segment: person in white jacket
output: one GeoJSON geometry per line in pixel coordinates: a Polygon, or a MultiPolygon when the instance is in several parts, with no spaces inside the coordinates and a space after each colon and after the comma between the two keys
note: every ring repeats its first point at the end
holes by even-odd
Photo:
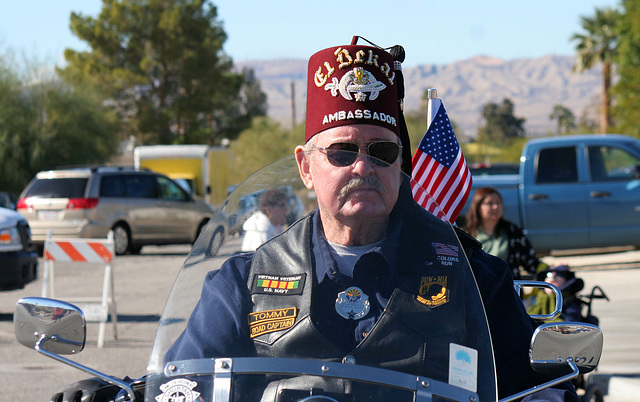
{"type": "Polygon", "coordinates": [[[242,251],[253,251],[269,239],[282,232],[286,223],[286,218],[288,210],[286,199],[286,195],[282,190],[276,189],[271,189],[262,194],[259,200],[258,210],[244,222],[243,227],[244,235],[242,247],[242,251]]]}

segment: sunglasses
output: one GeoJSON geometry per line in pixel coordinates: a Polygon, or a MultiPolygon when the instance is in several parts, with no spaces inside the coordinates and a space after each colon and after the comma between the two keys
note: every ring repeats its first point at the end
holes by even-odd
{"type": "Polygon", "coordinates": [[[360,148],[358,144],[346,142],[340,142],[332,144],[327,147],[313,147],[316,149],[326,151],[327,159],[333,166],[340,167],[344,167],[352,165],[357,159],[360,150],[366,150],[370,161],[377,166],[385,167],[395,162],[402,148],[399,144],[389,141],[377,141],[368,143],[367,148],[360,148]]]}

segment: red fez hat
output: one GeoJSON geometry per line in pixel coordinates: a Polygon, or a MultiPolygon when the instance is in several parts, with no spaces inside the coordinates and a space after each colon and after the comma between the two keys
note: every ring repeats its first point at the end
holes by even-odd
{"type": "Polygon", "coordinates": [[[355,44],[356,37],[353,44],[349,45],[327,48],[312,55],[308,65],[305,143],[318,132],[337,126],[356,124],[370,124],[385,127],[400,136],[400,127],[398,105],[398,94],[396,86],[396,74],[393,57],[386,51],[380,48],[355,44]]]}

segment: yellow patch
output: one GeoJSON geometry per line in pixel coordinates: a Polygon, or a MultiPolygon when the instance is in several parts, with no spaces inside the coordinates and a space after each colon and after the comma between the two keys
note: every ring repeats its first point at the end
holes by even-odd
{"type": "Polygon", "coordinates": [[[264,334],[288,329],[294,325],[297,314],[297,310],[294,306],[287,308],[262,311],[250,313],[248,317],[250,330],[250,337],[254,338],[264,334]]]}
{"type": "Polygon", "coordinates": [[[425,277],[422,277],[421,283],[416,300],[421,303],[433,307],[447,303],[449,300],[449,290],[447,287],[447,276],[429,276],[425,277]]]}

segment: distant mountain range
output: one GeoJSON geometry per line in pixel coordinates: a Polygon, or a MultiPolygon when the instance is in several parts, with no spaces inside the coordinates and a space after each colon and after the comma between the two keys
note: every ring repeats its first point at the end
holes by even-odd
{"type": "MultiPolygon", "coordinates": [[[[578,120],[583,115],[596,120],[601,81],[601,67],[580,74],[571,72],[574,60],[572,56],[550,55],[538,58],[506,61],[486,56],[479,56],[446,65],[423,65],[404,69],[406,93],[404,105],[407,112],[424,107],[422,97],[427,88],[437,88],[439,98],[443,101],[449,116],[463,131],[457,135],[462,139],[476,136],[478,126],[483,123],[481,119],[482,106],[490,102],[501,103],[504,98],[509,98],[515,105],[515,117],[526,118],[525,127],[529,136],[537,136],[555,131],[555,122],[548,118],[554,106],[560,104],[570,109],[578,120]]],[[[261,87],[268,97],[268,115],[289,128],[292,123],[292,85],[295,99],[295,123],[304,121],[306,92],[306,60],[290,59],[238,62],[237,67],[252,67],[261,83],[261,87]]]]}

